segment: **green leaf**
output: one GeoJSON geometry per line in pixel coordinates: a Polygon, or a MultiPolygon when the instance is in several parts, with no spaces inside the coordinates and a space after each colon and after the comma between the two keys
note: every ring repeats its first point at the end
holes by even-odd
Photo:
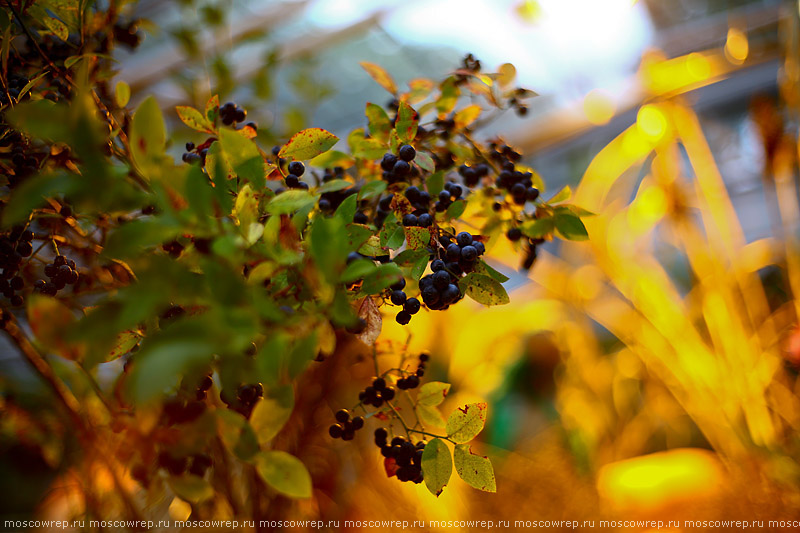
{"type": "Polygon", "coordinates": [[[447,383],[435,381],[426,383],[420,387],[417,397],[417,402],[422,405],[433,406],[437,406],[443,402],[449,392],[451,385],[447,383]]]}
{"type": "Polygon", "coordinates": [[[311,159],[325,152],[334,146],[338,142],[339,138],[324,129],[318,128],[309,128],[296,133],[281,149],[278,156],[284,158],[295,160],[306,160],[311,159]]]}
{"type": "Polygon", "coordinates": [[[437,428],[443,428],[446,426],[446,422],[438,408],[424,405],[417,405],[416,410],[417,414],[424,425],[437,428]]]}
{"type": "Polygon", "coordinates": [[[253,460],[257,471],[263,480],[276,491],[288,497],[298,499],[310,498],[312,493],[312,486],[311,477],[305,465],[297,458],[284,451],[264,451],[255,456],[253,460]]]}
{"type": "Polygon", "coordinates": [[[480,260],[476,263],[475,270],[476,273],[486,275],[492,278],[501,283],[504,283],[510,279],[509,277],[505,275],[493,268],[487,263],[483,260],[480,260]]]}
{"type": "Polygon", "coordinates": [[[427,443],[423,451],[421,463],[424,481],[429,491],[434,495],[438,497],[441,493],[449,481],[452,474],[453,466],[453,461],[448,446],[440,439],[436,438],[427,443]]]}
{"type": "Polygon", "coordinates": [[[560,212],[562,210],[567,210],[571,212],[576,216],[581,217],[589,217],[596,216],[596,213],[590,211],[576,205],[572,204],[561,204],[556,208],[556,212],[560,212]]]}
{"type": "Polygon", "coordinates": [[[345,245],[345,233],[341,219],[334,217],[329,218],[323,217],[316,217],[310,231],[310,252],[316,264],[322,273],[329,281],[334,282],[338,277],[344,265],[348,251],[345,245]]]}
{"type": "Polygon", "coordinates": [[[567,240],[582,241],[588,239],[588,233],[583,223],[578,217],[571,214],[561,213],[557,213],[554,218],[555,226],[561,236],[567,240]]]}
{"type": "Polygon", "coordinates": [[[546,202],[549,204],[554,204],[568,200],[571,196],[571,188],[568,186],[566,186],[554,195],[551,199],[546,202]]]}
{"type": "Polygon", "coordinates": [[[396,96],[397,92],[397,87],[394,81],[388,73],[381,67],[375,64],[368,62],[360,62],[361,67],[380,85],[390,93],[396,96]]]}
{"type": "Polygon", "coordinates": [[[477,489],[488,492],[496,492],[496,482],[492,466],[490,461],[487,457],[478,455],[472,453],[470,445],[464,444],[455,445],[454,456],[454,462],[456,471],[463,481],[477,489]]]}
{"type": "Polygon", "coordinates": [[[196,504],[213,498],[214,494],[213,488],[209,482],[202,478],[194,475],[184,475],[179,477],[169,476],[167,480],[172,490],[177,496],[186,501],[196,504]]]}
{"type": "Polygon", "coordinates": [[[460,217],[466,209],[466,203],[463,199],[459,199],[454,202],[447,208],[446,213],[446,219],[452,219],[460,217]]]}
{"type": "Polygon", "coordinates": [[[352,222],[354,216],[357,208],[357,196],[353,193],[343,200],[334,213],[334,217],[340,219],[346,224],[352,222]]]}
{"type": "Polygon", "coordinates": [[[551,234],[555,227],[555,222],[553,218],[549,217],[545,217],[526,222],[521,225],[520,229],[525,236],[536,239],[537,238],[541,238],[551,234]]]}
{"type": "Polygon", "coordinates": [[[356,142],[353,152],[354,156],[361,159],[377,159],[382,157],[387,150],[387,145],[379,140],[372,138],[362,139],[356,142]]]}
{"type": "MultiPolygon", "coordinates": [[[[369,240],[372,235],[372,231],[368,226],[352,223],[346,225],[347,235],[347,251],[357,251],[369,240]]],[[[372,254],[364,254],[368,256],[372,254]]]]}
{"type": "Polygon", "coordinates": [[[487,407],[487,403],[473,403],[458,408],[452,412],[448,418],[446,425],[447,436],[457,443],[464,443],[469,441],[476,437],[483,429],[486,421],[487,407]]]}
{"type": "Polygon", "coordinates": [[[429,260],[427,251],[424,256],[418,258],[413,264],[411,268],[411,277],[418,281],[422,276],[424,272],[427,267],[429,260]]]}
{"type": "Polygon", "coordinates": [[[258,189],[264,188],[266,179],[266,162],[255,143],[237,131],[222,127],[219,132],[219,142],[222,152],[228,163],[238,176],[249,181],[258,189]]]}
{"type": "Polygon", "coordinates": [[[322,194],[328,192],[332,192],[340,190],[345,189],[353,185],[352,183],[346,180],[340,179],[335,179],[322,184],[319,188],[315,189],[318,194],[322,194]]]}
{"type": "Polygon", "coordinates": [[[249,232],[252,224],[257,222],[259,217],[258,206],[258,201],[249,183],[244,185],[237,195],[233,210],[232,215],[237,222],[244,233],[249,232]]]}
{"type": "Polygon", "coordinates": [[[393,263],[388,263],[379,265],[372,274],[364,278],[361,291],[366,294],[376,294],[403,278],[402,273],[397,265],[393,263]]]}
{"type": "Polygon", "coordinates": [[[463,293],[479,303],[488,306],[509,304],[510,300],[505,289],[500,282],[490,277],[479,274],[473,272],[461,279],[458,284],[463,293]]]}
{"type": "Polygon", "coordinates": [[[387,187],[387,183],[382,180],[377,180],[373,181],[369,181],[363,185],[358,194],[358,199],[361,200],[372,198],[381,194],[387,187]]]}
{"type": "Polygon", "coordinates": [[[60,173],[55,175],[43,174],[26,179],[12,191],[9,201],[4,207],[2,214],[2,225],[6,227],[27,220],[32,210],[45,205],[46,198],[61,194],[68,195],[75,185],[73,178],[66,174],[60,173]]]}
{"type": "Polygon", "coordinates": [[[451,76],[442,82],[440,87],[441,93],[435,104],[437,111],[441,114],[450,113],[454,108],[458,100],[460,93],[460,89],[455,83],[455,78],[451,76]]]}
{"type": "Polygon", "coordinates": [[[345,269],[340,278],[340,281],[344,283],[351,283],[372,274],[377,269],[373,261],[365,259],[359,259],[349,264],[345,269]]]}
{"type": "Polygon", "coordinates": [[[209,362],[216,348],[209,338],[211,334],[206,321],[186,318],[168,328],[146,338],[136,356],[136,363],[133,367],[128,381],[135,404],[146,404],[161,397],[167,389],[176,386],[181,376],[190,370],[201,367],[209,362]]]}
{"type": "Polygon", "coordinates": [[[419,259],[428,257],[429,255],[427,251],[423,249],[418,250],[406,249],[398,254],[393,258],[393,262],[401,266],[410,266],[416,263],[419,259]]]}
{"type": "Polygon", "coordinates": [[[118,107],[123,108],[127,105],[130,99],[130,86],[124,81],[118,81],[115,86],[115,100],[118,107]]]}
{"type": "Polygon", "coordinates": [[[365,113],[369,122],[369,129],[371,136],[379,140],[385,144],[389,142],[389,134],[391,130],[391,123],[387,113],[381,106],[371,103],[367,103],[365,113]]]}
{"type": "Polygon", "coordinates": [[[427,178],[426,183],[427,189],[431,197],[435,198],[444,188],[444,171],[439,171],[427,178]]]}
{"type": "Polygon", "coordinates": [[[213,126],[201,112],[189,106],[176,106],[177,114],[184,124],[197,131],[209,133],[213,133],[213,126]]]}
{"type": "Polygon", "coordinates": [[[382,246],[392,249],[397,249],[405,242],[405,236],[404,227],[399,224],[394,213],[391,213],[386,219],[380,233],[380,242],[382,246]]]}
{"type": "Polygon", "coordinates": [[[207,101],[204,111],[205,116],[211,124],[215,123],[219,113],[219,96],[215,94],[207,101]]]}
{"type": "Polygon", "coordinates": [[[267,205],[267,211],[272,214],[289,214],[294,212],[310,203],[313,204],[316,200],[315,196],[304,190],[288,190],[272,198],[267,205]]]}
{"type": "Polygon", "coordinates": [[[220,437],[223,443],[228,450],[237,457],[243,460],[250,460],[259,450],[259,444],[255,433],[247,420],[240,413],[225,409],[215,409],[214,412],[217,418],[217,426],[220,437]]]}
{"type": "Polygon", "coordinates": [[[435,168],[435,164],[431,156],[424,152],[419,151],[416,155],[414,160],[419,167],[423,170],[430,173],[434,172],[435,168]]]}
{"type": "Polygon", "coordinates": [[[132,158],[142,174],[152,179],[162,174],[161,161],[165,153],[166,137],[166,128],[160,108],[154,97],[150,96],[140,104],[133,116],[130,132],[130,150],[132,158]]]}
{"type": "Polygon", "coordinates": [[[150,248],[157,246],[177,236],[181,229],[160,217],[152,217],[132,221],[119,227],[110,234],[103,252],[104,256],[111,258],[126,258],[135,256],[150,248]]]}
{"type": "Polygon", "coordinates": [[[330,150],[315,157],[309,161],[309,166],[323,168],[329,168],[337,166],[346,167],[352,166],[354,162],[352,157],[344,152],[334,150],[330,150]]]}
{"type": "Polygon", "coordinates": [[[45,71],[28,81],[24,87],[19,91],[17,98],[18,101],[21,100],[24,95],[28,93],[38,82],[49,73],[45,71]]]}
{"type": "Polygon", "coordinates": [[[406,101],[401,101],[400,104],[395,128],[400,142],[409,143],[413,142],[417,132],[419,119],[419,115],[406,101]]]}
{"type": "Polygon", "coordinates": [[[266,446],[278,433],[289,419],[294,407],[294,391],[292,385],[287,385],[265,390],[264,396],[256,405],[251,414],[250,423],[261,445],[266,446]]]}

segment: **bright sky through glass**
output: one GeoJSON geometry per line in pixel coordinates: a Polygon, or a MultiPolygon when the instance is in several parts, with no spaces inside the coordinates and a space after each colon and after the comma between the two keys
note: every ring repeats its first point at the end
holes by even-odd
{"type": "Polygon", "coordinates": [[[431,46],[441,45],[473,53],[489,68],[505,61],[512,62],[517,68],[521,82],[543,94],[552,94],[569,99],[579,97],[597,87],[614,90],[637,66],[643,50],[650,44],[654,32],[645,5],[627,0],[539,0],[540,11],[534,21],[526,21],[516,10],[522,0],[415,0],[403,2],[384,0],[318,0],[308,8],[307,15],[312,24],[326,28],[340,27],[355,22],[376,11],[387,10],[388,14],[383,20],[383,28],[400,43],[431,46]]]}

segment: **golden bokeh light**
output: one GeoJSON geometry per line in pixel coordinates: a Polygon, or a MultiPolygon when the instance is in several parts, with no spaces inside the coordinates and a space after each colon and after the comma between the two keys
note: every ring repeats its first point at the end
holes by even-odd
{"type": "Polygon", "coordinates": [[[601,89],[595,89],[586,94],[583,101],[583,109],[586,117],[589,122],[594,125],[602,125],[608,123],[614,115],[616,111],[616,105],[609,93],[601,89]]]}

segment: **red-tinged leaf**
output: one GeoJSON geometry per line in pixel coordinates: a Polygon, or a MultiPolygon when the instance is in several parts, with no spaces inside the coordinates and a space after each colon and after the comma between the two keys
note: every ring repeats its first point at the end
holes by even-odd
{"type": "Polygon", "coordinates": [[[257,130],[251,126],[245,125],[235,130],[245,136],[246,138],[251,139],[257,137],[257,130]]]}
{"type": "Polygon", "coordinates": [[[390,418],[383,412],[378,412],[373,416],[379,420],[384,421],[388,420],[390,418]]]}
{"type": "Polygon", "coordinates": [[[373,63],[367,62],[360,62],[361,67],[380,85],[394,96],[397,92],[397,87],[394,81],[388,73],[381,67],[373,63]]]}
{"type": "Polygon", "coordinates": [[[215,123],[219,113],[219,96],[215,94],[207,101],[205,108],[205,115],[208,121],[215,125],[215,123]]]}
{"type": "Polygon", "coordinates": [[[398,219],[401,219],[403,215],[407,214],[412,213],[415,209],[405,197],[395,193],[391,202],[391,210],[398,214],[398,219]]]}
{"type": "Polygon", "coordinates": [[[400,102],[395,128],[399,139],[401,142],[408,143],[412,142],[416,136],[419,120],[419,114],[409,104],[404,101],[400,102]]]}
{"type": "Polygon", "coordinates": [[[419,151],[421,152],[417,152],[414,162],[423,170],[430,173],[434,172],[435,168],[435,164],[431,156],[424,152],[419,151]]]}
{"type": "Polygon", "coordinates": [[[413,250],[418,250],[425,249],[430,244],[431,238],[430,228],[408,226],[410,227],[405,227],[406,240],[408,247],[413,250]]]}
{"type": "Polygon", "coordinates": [[[338,137],[323,129],[319,128],[309,128],[299,132],[292,137],[287,144],[282,147],[278,155],[280,157],[295,160],[309,160],[325,152],[334,146],[338,141],[338,137]]]}
{"type": "Polygon", "coordinates": [[[358,309],[358,316],[366,321],[366,326],[363,332],[355,336],[361,341],[368,346],[372,346],[380,334],[382,327],[382,317],[380,311],[370,296],[366,296],[362,301],[358,309]]]}
{"type": "Polygon", "coordinates": [[[397,471],[399,468],[394,458],[384,458],[384,466],[387,477],[391,477],[396,476],[397,471]]]}
{"type": "Polygon", "coordinates": [[[180,119],[189,127],[197,131],[209,133],[213,133],[213,125],[197,110],[188,106],[176,106],[176,110],[180,119]]]}

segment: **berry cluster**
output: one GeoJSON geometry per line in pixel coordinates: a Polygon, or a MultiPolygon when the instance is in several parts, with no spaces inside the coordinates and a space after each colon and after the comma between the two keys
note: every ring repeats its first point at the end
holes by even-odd
{"type": "MultiPolygon", "coordinates": [[[[23,75],[12,74],[7,77],[7,95],[5,91],[0,91],[0,105],[9,105],[9,95],[13,102],[17,102],[21,91],[29,82],[28,78],[23,75]]],[[[29,96],[28,92],[25,96],[29,96]]]]}
{"type": "Polygon", "coordinates": [[[247,111],[230,101],[219,107],[219,115],[223,124],[229,126],[239,122],[243,122],[246,119],[247,111]]]}
{"type": "Polygon", "coordinates": [[[12,173],[8,174],[7,177],[9,187],[14,188],[27,178],[33,175],[38,171],[39,165],[39,161],[35,155],[29,151],[26,155],[26,148],[24,143],[20,141],[13,144],[11,151],[11,161],[12,165],[11,169],[12,173]]]}
{"type": "Polygon", "coordinates": [[[185,163],[194,164],[198,163],[204,166],[208,150],[208,148],[202,148],[198,147],[191,141],[185,144],[186,152],[182,155],[182,159],[185,163]]]}
{"type": "Polygon", "coordinates": [[[335,415],[336,423],[330,426],[329,430],[329,434],[333,439],[340,438],[345,441],[353,440],[356,431],[364,427],[364,418],[360,416],[351,417],[351,415],[347,409],[340,409],[335,415]]]}
{"type": "MultiPolygon", "coordinates": [[[[359,393],[359,407],[365,410],[371,406],[377,408],[377,418],[383,420],[395,418],[403,422],[396,413],[396,407],[388,403],[395,399],[398,389],[403,390],[416,389],[420,384],[420,379],[424,374],[426,364],[430,357],[426,352],[419,355],[417,369],[412,372],[399,369],[392,369],[379,376],[372,379],[371,384],[359,393]],[[396,387],[388,384],[396,376],[396,387]]],[[[384,458],[387,474],[396,476],[402,482],[420,483],[423,479],[421,460],[425,442],[421,441],[415,444],[403,437],[397,436],[389,441],[389,429],[381,427],[374,431],[375,444],[379,447],[384,458]]],[[[354,416],[346,409],[341,409],[335,413],[335,423],[329,427],[329,434],[333,439],[352,440],[358,430],[364,427],[365,419],[361,416],[354,416]]],[[[417,431],[404,425],[407,433],[417,431]]]]}
{"type": "Polygon", "coordinates": [[[39,279],[34,284],[35,288],[43,294],[53,296],[67,285],[73,285],[78,281],[79,276],[75,262],[62,255],[57,255],[51,264],[46,265],[44,271],[49,280],[39,279]]]}
{"type": "Polygon", "coordinates": [[[407,144],[401,146],[398,150],[398,156],[391,153],[386,153],[380,162],[380,166],[383,171],[382,176],[387,183],[392,184],[406,181],[407,179],[419,176],[418,168],[410,164],[416,156],[416,151],[413,146],[407,144]]]}
{"type": "Polygon", "coordinates": [[[466,186],[471,188],[476,187],[481,179],[489,174],[490,168],[487,164],[482,163],[473,167],[465,165],[461,165],[458,171],[463,179],[466,186]]]}
{"type": "Polygon", "coordinates": [[[308,190],[309,187],[308,183],[301,181],[300,178],[304,173],[305,169],[304,164],[298,161],[293,161],[287,166],[288,173],[284,179],[284,182],[287,188],[292,189],[299,189],[308,190]]]}
{"type": "Polygon", "coordinates": [[[263,387],[260,382],[255,384],[245,384],[238,387],[234,396],[228,390],[224,389],[220,392],[220,400],[227,405],[229,409],[239,412],[248,419],[255,405],[263,395],[263,387]]]}
{"type": "Polygon", "coordinates": [[[372,406],[378,408],[382,407],[384,403],[393,400],[397,390],[392,386],[387,384],[386,380],[380,376],[373,379],[372,384],[359,393],[359,399],[363,404],[372,406]]]}
{"type": "Polygon", "coordinates": [[[492,151],[490,156],[502,169],[496,179],[495,183],[498,188],[505,190],[512,195],[514,203],[518,205],[523,205],[528,201],[533,202],[539,197],[539,190],[532,185],[532,172],[523,172],[516,169],[516,163],[522,158],[520,154],[507,145],[503,144],[499,145],[493,142],[488,146],[492,151]]]}
{"type": "Polygon", "coordinates": [[[377,428],[374,433],[375,443],[380,449],[388,464],[387,471],[392,469],[400,482],[412,482],[419,485],[423,480],[423,475],[421,463],[425,442],[421,440],[415,444],[398,435],[388,442],[388,431],[384,428],[377,428]]]}
{"type": "Polygon", "coordinates": [[[34,237],[33,232],[16,226],[8,235],[0,237],[0,265],[4,268],[0,276],[0,289],[5,297],[9,299],[13,306],[23,305],[23,297],[15,292],[24,288],[24,280],[18,274],[23,258],[31,256],[33,251],[32,241],[34,237]]]}
{"type": "Polygon", "coordinates": [[[394,305],[403,306],[403,310],[400,311],[396,317],[397,322],[403,325],[410,323],[412,315],[418,313],[421,307],[419,300],[413,296],[409,298],[404,290],[406,283],[405,278],[390,286],[390,300],[394,305]]]}
{"type": "Polygon", "coordinates": [[[426,352],[419,355],[419,363],[415,372],[409,376],[398,379],[397,384],[398,389],[405,390],[415,389],[419,386],[421,377],[424,376],[425,364],[429,359],[429,356],[426,352]]]}
{"type": "Polygon", "coordinates": [[[463,273],[471,272],[474,268],[478,258],[485,253],[485,247],[482,242],[475,240],[473,236],[467,232],[461,232],[456,237],[456,242],[452,242],[449,236],[443,235],[440,239],[440,244],[445,250],[445,258],[447,262],[441,259],[437,259],[431,262],[432,273],[425,276],[420,280],[419,285],[423,301],[430,310],[445,310],[452,304],[463,298],[458,287],[458,281],[463,273]]]}

